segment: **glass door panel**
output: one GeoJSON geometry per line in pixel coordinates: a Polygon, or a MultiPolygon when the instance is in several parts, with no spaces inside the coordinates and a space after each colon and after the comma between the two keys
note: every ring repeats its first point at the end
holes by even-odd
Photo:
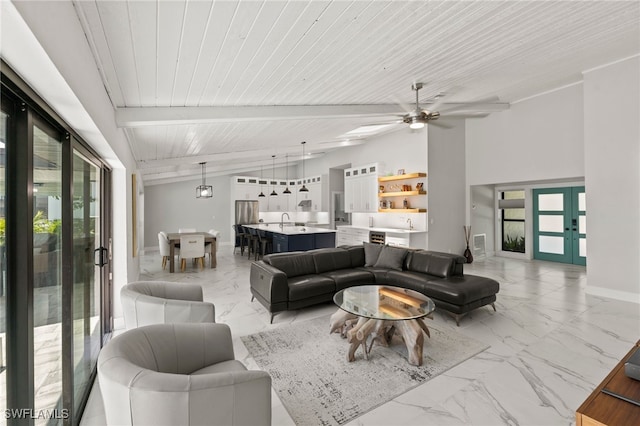
{"type": "Polygon", "coordinates": [[[586,208],[585,187],[571,187],[571,224],[572,254],[572,263],[582,265],[586,265],[586,208]]]}
{"type": "Polygon", "coordinates": [[[100,217],[101,210],[100,183],[101,169],[74,149],[73,162],[73,298],[72,302],[74,385],[74,411],[77,416],[89,386],[92,373],[95,367],[100,348],[101,336],[100,310],[101,304],[101,271],[94,263],[94,251],[101,246],[100,217]]]}
{"type": "MultiPolygon", "coordinates": [[[[61,207],[62,191],[62,144],[58,137],[50,130],[41,125],[34,125],[33,130],[33,184],[31,189],[33,197],[33,271],[34,377],[34,397],[36,411],[61,409],[62,383],[62,290],[61,245],[62,215],[61,207]]],[[[47,419],[37,418],[35,424],[47,424],[47,419]]]]}

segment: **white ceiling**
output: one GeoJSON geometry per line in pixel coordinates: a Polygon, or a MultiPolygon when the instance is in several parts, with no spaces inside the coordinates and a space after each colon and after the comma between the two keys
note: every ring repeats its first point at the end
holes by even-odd
{"type": "Polygon", "coordinates": [[[415,101],[412,82],[425,82],[420,94],[421,103],[428,104],[440,93],[446,94],[437,104],[442,111],[457,103],[475,103],[472,110],[486,112],[504,109],[509,103],[581,80],[582,71],[640,53],[640,2],[636,1],[319,1],[164,1],[79,1],[74,3],[114,106],[118,126],[123,127],[146,184],[200,176],[200,161],[207,161],[208,175],[239,173],[271,164],[271,155],[276,154],[280,164],[288,153],[290,162],[300,159],[300,142],[306,140],[307,152],[319,154],[345,145],[343,134],[363,124],[392,121],[415,101]]]}

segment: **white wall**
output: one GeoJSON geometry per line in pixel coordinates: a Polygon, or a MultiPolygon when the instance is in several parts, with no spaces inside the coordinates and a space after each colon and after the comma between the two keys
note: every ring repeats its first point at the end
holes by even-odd
{"type": "Polygon", "coordinates": [[[487,256],[491,256],[495,254],[496,249],[494,236],[495,234],[495,190],[493,185],[476,185],[471,187],[470,191],[471,197],[471,234],[485,234],[485,251],[487,256]]]}
{"type": "MultiPolygon", "coordinates": [[[[640,128],[640,58],[634,58],[584,73],[584,82],[514,104],[510,110],[481,119],[467,120],[467,184],[472,185],[527,183],[522,186],[533,187],[532,182],[541,182],[536,186],[549,186],[553,181],[567,183],[585,181],[587,201],[587,292],[613,298],[640,303],[640,128]]],[[[478,223],[481,214],[471,210],[472,223],[478,223]]]]}
{"type": "Polygon", "coordinates": [[[428,201],[429,205],[428,212],[429,227],[428,240],[428,248],[431,250],[455,253],[462,255],[466,247],[463,226],[470,224],[466,222],[465,177],[465,120],[449,120],[445,123],[455,126],[451,128],[428,126],[429,137],[428,156],[428,201]]]}
{"type": "Polygon", "coordinates": [[[514,104],[510,109],[481,119],[468,119],[466,129],[467,181],[468,185],[497,184],[555,179],[580,178],[584,176],[583,114],[582,84],[577,84],[547,94],[514,104]]]}
{"type": "Polygon", "coordinates": [[[586,292],[640,303],[640,57],[634,58],[584,73],[585,118],[584,122],[587,219],[588,228],[587,249],[588,263],[587,272],[588,284],[586,292]]]}
{"type": "Polygon", "coordinates": [[[200,180],[178,182],[167,184],[146,186],[144,190],[145,208],[146,213],[144,222],[145,244],[146,249],[157,249],[158,245],[157,233],[161,231],[170,232],[176,232],[183,227],[195,228],[200,231],[206,231],[213,228],[220,232],[220,245],[229,242],[231,233],[231,221],[229,203],[231,195],[228,175],[211,178],[207,178],[207,185],[213,185],[214,197],[206,199],[197,199],[195,188],[201,184],[200,180]]]}

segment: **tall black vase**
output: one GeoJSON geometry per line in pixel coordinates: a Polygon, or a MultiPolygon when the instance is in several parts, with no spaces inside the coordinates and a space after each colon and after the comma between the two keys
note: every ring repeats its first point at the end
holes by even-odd
{"type": "Polygon", "coordinates": [[[468,245],[467,245],[463,255],[466,259],[467,264],[468,263],[472,263],[473,261],[473,256],[471,250],[470,250],[468,245]]]}

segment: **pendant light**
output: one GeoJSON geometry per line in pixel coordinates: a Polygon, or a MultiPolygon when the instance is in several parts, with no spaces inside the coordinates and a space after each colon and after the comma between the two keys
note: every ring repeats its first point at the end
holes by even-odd
{"type": "Polygon", "coordinates": [[[213,190],[211,185],[206,185],[206,165],[205,161],[200,163],[202,171],[202,184],[196,188],[196,198],[212,198],[213,194],[213,190]]]}
{"type": "Polygon", "coordinates": [[[263,184],[262,186],[263,178],[263,165],[261,165],[261,170],[260,179],[261,177],[260,183],[260,188],[261,190],[259,195],[257,196],[262,198],[266,196],[265,195],[263,192],[263,184]]]}
{"type": "Polygon", "coordinates": [[[306,141],[303,141],[302,143],[301,141],[303,153],[302,154],[302,162],[303,174],[302,172],[303,178],[303,184],[299,191],[300,192],[309,192],[308,188],[304,185],[305,173],[305,147],[306,141]]]}
{"type": "Polygon", "coordinates": [[[288,182],[289,184],[288,177],[288,154],[286,154],[286,182],[287,180],[286,185],[287,185],[284,191],[283,190],[283,194],[291,194],[291,192],[288,187],[288,182]]]}
{"type": "Polygon", "coordinates": [[[275,155],[272,155],[272,177],[274,184],[273,189],[270,195],[271,196],[276,196],[278,195],[276,191],[275,190],[275,155]]]}

